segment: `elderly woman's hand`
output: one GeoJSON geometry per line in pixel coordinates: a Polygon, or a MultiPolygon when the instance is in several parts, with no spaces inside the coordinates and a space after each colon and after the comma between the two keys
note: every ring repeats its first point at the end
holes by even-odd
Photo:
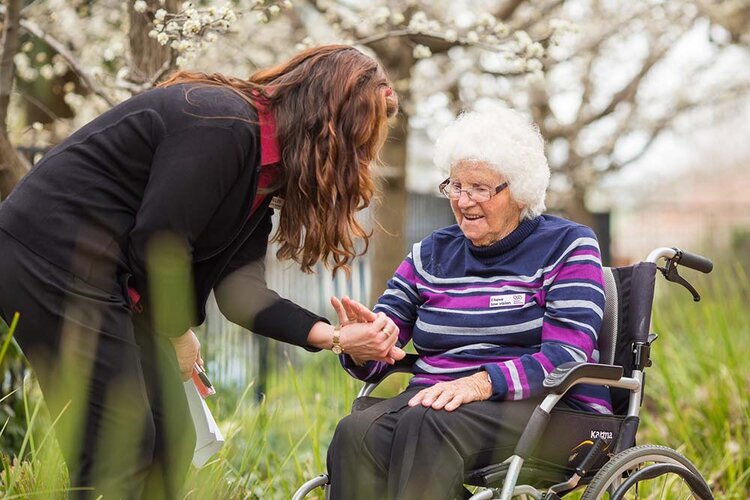
{"type": "Polygon", "coordinates": [[[341,347],[358,365],[368,360],[383,361],[391,364],[405,356],[405,352],[395,345],[398,339],[399,327],[388,317],[382,313],[376,314],[357,302],[345,297],[343,302],[332,296],[331,303],[337,313],[341,326],[341,347]]]}
{"type": "Polygon", "coordinates": [[[420,391],[407,402],[412,407],[421,404],[426,407],[431,407],[437,410],[444,409],[448,411],[453,411],[461,405],[475,401],[488,400],[492,394],[492,387],[487,372],[481,371],[476,374],[451,381],[438,383],[420,391]]]}

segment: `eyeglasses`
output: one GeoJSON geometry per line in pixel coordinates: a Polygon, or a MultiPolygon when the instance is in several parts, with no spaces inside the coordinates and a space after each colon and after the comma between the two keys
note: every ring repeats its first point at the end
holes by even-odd
{"type": "Polygon", "coordinates": [[[470,199],[479,203],[490,201],[490,198],[501,192],[508,187],[508,183],[506,182],[494,188],[484,185],[474,185],[467,189],[461,189],[460,185],[451,182],[451,178],[448,178],[439,185],[440,192],[447,198],[456,200],[460,198],[462,192],[465,192],[470,199]]]}

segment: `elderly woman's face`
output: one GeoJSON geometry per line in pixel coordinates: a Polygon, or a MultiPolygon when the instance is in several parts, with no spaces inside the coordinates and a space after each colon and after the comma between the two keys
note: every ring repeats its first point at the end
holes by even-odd
{"type": "MultiPolygon", "coordinates": [[[[462,192],[460,198],[449,200],[457,222],[464,235],[475,245],[484,246],[494,243],[508,234],[519,225],[521,208],[517,202],[511,198],[509,189],[505,189],[484,202],[478,202],[470,198],[467,193],[462,192]]],[[[460,162],[451,169],[450,182],[464,190],[481,186],[489,187],[491,193],[495,193],[495,188],[506,181],[500,174],[491,167],[485,164],[474,162],[460,162]]]]}

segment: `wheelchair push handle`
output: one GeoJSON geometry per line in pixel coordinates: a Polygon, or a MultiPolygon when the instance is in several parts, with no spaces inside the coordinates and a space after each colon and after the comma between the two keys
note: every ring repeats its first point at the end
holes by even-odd
{"type": "Polygon", "coordinates": [[[696,289],[685,279],[679,275],[678,266],[684,266],[705,273],[710,273],[713,269],[713,262],[709,259],[700,255],[674,248],[657,248],[650,253],[645,261],[655,263],[663,257],[666,261],[664,267],[658,267],[665,278],[669,281],[679,284],[687,289],[692,295],[695,302],[700,301],[700,296],[696,289]]]}
{"type": "Polygon", "coordinates": [[[677,254],[675,258],[679,257],[676,263],[689,268],[708,274],[713,270],[713,262],[709,259],[703,256],[686,251],[682,251],[678,249],[675,249],[677,254]]]}

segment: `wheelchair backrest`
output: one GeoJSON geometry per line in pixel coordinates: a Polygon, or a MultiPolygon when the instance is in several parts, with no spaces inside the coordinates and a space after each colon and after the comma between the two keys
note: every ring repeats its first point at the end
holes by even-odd
{"type": "MultiPolygon", "coordinates": [[[[630,266],[615,268],[604,268],[605,294],[605,307],[602,326],[598,339],[600,363],[620,365],[624,367],[624,376],[631,376],[633,367],[633,343],[637,341],[645,342],[648,336],[653,302],[656,264],[644,262],[630,266]]],[[[627,407],[629,392],[622,389],[612,389],[613,408],[616,414],[624,414],[627,407]]]]}

